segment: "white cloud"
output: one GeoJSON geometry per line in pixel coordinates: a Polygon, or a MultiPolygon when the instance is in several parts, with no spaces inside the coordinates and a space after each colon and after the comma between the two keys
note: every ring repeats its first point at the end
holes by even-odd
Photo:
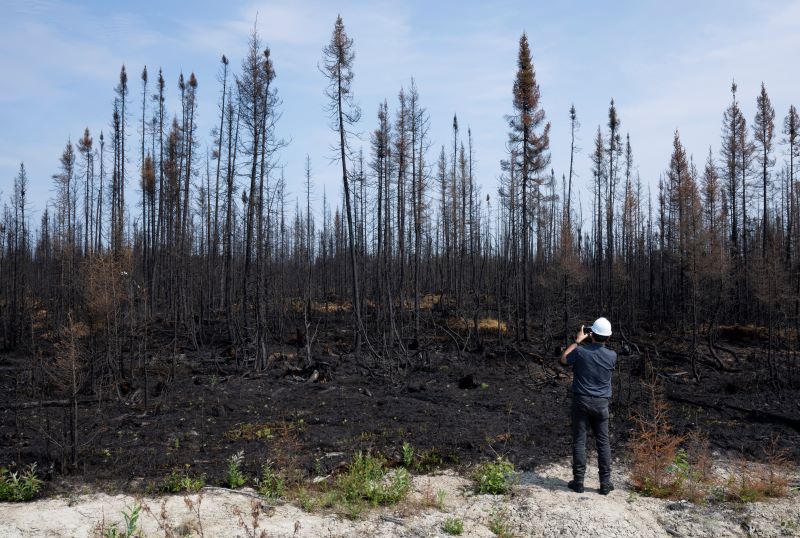
{"type": "Polygon", "coordinates": [[[791,99],[795,98],[796,76],[788,66],[793,65],[800,52],[800,4],[795,3],[782,9],[761,11],[762,16],[748,21],[745,29],[731,22],[717,22],[701,26],[692,40],[654,44],[666,50],[660,55],[650,54],[636,62],[623,63],[626,80],[619,84],[625,96],[617,101],[624,130],[630,130],[637,161],[644,179],[654,183],[668,164],[673,133],[676,128],[680,131],[682,141],[698,163],[704,161],[709,145],[718,149],[722,114],[729,103],[731,79],[735,78],[739,88],[738,97],[750,122],[754,112],[755,98],[763,79],[776,109],[776,122],[781,121],[791,99]]]}

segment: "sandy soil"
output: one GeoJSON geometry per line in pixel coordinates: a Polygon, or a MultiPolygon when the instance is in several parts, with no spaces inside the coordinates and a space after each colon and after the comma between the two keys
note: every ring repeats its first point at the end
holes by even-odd
{"type": "MultiPolygon", "coordinates": [[[[489,527],[493,517],[500,517],[514,536],[593,536],[608,537],[715,536],[800,536],[800,495],[793,493],[786,498],[763,503],[706,507],[640,497],[628,491],[622,474],[614,477],[619,488],[606,497],[598,495],[596,479],[587,481],[585,494],[575,494],[565,487],[571,471],[564,462],[521,474],[518,484],[509,496],[475,495],[470,491],[470,481],[452,472],[414,477],[413,491],[408,500],[396,507],[373,510],[361,520],[354,521],[329,513],[307,513],[292,504],[271,505],[242,493],[210,488],[188,498],[199,505],[199,516],[190,510],[183,495],[143,499],[152,512],[141,517],[143,536],[166,536],[165,525],[178,536],[235,537],[253,536],[251,512],[255,501],[257,509],[258,536],[281,537],[339,537],[364,536],[387,537],[443,537],[442,524],[447,517],[461,518],[464,524],[464,536],[495,536],[489,527]],[[439,490],[445,491],[443,510],[424,501],[435,497],[439,490]],[[242,521],[235,515],[237,508],[243,513],[242,521]],[[167,516],[162,520],[162,505],[167,516]]],[[[0,504],[0,537],[87,537],[95,535],[99,524],[122,523],[122,511],[136,502],[135,497],[124,495],[89,494],[75,497],[47,499],[28,504],[0,504]]],[[[596,477],[596,470],[590,469],[589,473],[596,477]]]]}

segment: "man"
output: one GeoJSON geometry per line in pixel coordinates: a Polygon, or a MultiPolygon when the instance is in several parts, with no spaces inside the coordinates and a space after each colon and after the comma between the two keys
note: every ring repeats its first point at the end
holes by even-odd
{"type": "Polygon", "coordinates": [[[591,428],[597,446],[600,484],[599,494],[606,495],[614,489],[611,479],[611,454],[609,438],[609,403],[611,396],[611,385],[613,372],[617,359],[616,353],[605,346],[612,334],[610,321],[601,316],[593,324],[588,334],[582,325],[574,343],[565,349],[560,358],[560,364],[573,367],[572,398],[571,416],[572,425],[573,479],[567,486],[577,493],[582,493],[586,466],[586,447],[587,425],[591,428]],[[581,345],[589,337],[590,343],[586,345],[581,345]]]}

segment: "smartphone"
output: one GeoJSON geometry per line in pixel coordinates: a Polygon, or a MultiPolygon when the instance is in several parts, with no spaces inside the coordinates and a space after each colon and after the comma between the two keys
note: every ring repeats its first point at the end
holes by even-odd
{"type": "Polygon", "coordinates": [[[583,331],[586,336],[590,335],[592,331],[590,326],[585,326],[584,324],[583,331]]]}

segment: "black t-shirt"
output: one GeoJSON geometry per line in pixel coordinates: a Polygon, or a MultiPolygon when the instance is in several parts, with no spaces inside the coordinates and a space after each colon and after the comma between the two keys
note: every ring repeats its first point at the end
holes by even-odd
{"type": "Polygon", "coordinates": [[[591,343],[584,346],[579,346],[567,356],[566,363],[573,366],[573,375],[572,392],[593,397],[611,398],[611,384],[613,371],[616,365],[617,357],[616,353],[605,346],[597,343],[591,343]]]}

